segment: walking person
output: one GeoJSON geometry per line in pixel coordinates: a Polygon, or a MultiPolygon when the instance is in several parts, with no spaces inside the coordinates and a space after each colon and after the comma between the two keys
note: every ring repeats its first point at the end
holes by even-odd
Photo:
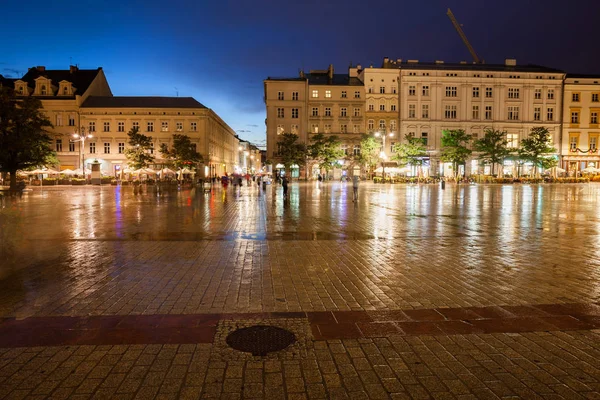
{"type": "Polygon", "coordinates": [[[320,188],[321,186],[321,185],[323,178],[321,174],[319,172],[318,177],[318,182],[317,187],[320,188]]]}
{"type": "Polygon", "coordinates": [[[288,190],[288,181],[286,176],[284,175],[282,178],[283,193],[284,199],[287,198],[288,190]]]}
{"type": "Polygon", "coordinates": [[[353,178],[353,202],[357,202],[358,200],[358,195],[359,179],[358,175],[354,175],[353,178]]]}

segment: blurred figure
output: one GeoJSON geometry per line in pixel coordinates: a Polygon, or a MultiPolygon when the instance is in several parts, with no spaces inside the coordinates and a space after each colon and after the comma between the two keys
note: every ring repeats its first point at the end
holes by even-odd
{"type": "Polygon", "coordinates": [[[353,186],[353,202],[358,201],[358,195],[359,179],[358,175],[354,175],[352,180],[353,186]]]}

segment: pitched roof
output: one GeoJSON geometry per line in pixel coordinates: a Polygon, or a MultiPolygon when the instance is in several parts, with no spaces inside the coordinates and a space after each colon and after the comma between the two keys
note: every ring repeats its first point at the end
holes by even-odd
{"type": "Polygon", "coordinates": [[[89,96],[80,107],[85,108],[197,108],[207,108],[192,97],[169,97],[147,96],[89,96]]]}
{"type": "MultiPolygon", "coordinates": [[[[58,83],[64,80],[72,83],[73,87],[76,89],[75,94],[79,95],[83,95],[101,70],[103,69],[100,67],[96,69],[79,69],[74,67],[69,70],[49,70],[33,67],[21,78],[21,80],[27,82],[28,86],[35,89],[35,79],[41,77],[45,77],[51,80],[53,84],[58,85],[58,83]]],[[[64,95],[59,97],[64,98],[64,95]]]]}
{"type": "Polygon", "coordinates": [[[574,74],[568,73],[566,77],[568,80],[568,78],[581,79],[600,79],[600,74],[574,74]]]}
{"type": "Polygon", "coordinates": [[[353,86],[363,86],[363,83],[359,79],[355,77],[351,77],[347,74],[333,74],[333,78],[331,80],[327,73],[307,73],[306,76],[310,85],[330,85],[353,86]]]}
{"type": "Polygon", "coordinates": [[[11,78],[6,78],[2,75],[0,73],[0,86],[13,88],[15,79],[11,78]]]}

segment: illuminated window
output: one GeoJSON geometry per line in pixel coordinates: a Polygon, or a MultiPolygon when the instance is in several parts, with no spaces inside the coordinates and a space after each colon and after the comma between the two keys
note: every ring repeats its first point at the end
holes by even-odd
{"type": "Polygon", "coordinates": [[[183,122],[176,122],[176,131],[179,132],[183,131],[183,122]]]}
{"type": "Polygon", "coordinates": [[[331,90],[326,90],[325,93],[325,98],[331,98],[331,90]]]}
{"type": "Polygon", "coordinates": [[[284,133],[285,129],[284,130],[284,125],[280,124],[278,125],[277,126],[277,135],[280,135],[284,133]]]}
{"type": "Polygon", "coordinates": [[[345,124],[341,124],[340,127],[340,132],[345,134],[346,132],[347,134],[347,125],[345,124]]]}
{"type": "Polygon", "coordinates": [[[167,121],[161,121],[161,132],[168,132],[169,130],[169,125],[167,121]]]}
{"type": "Polygon", "coordinates": [[[295,124],[292,124],[291,127],[291,133],[294,134],[298,134],[299,130],[299,125],[295,124]]]}
{"type": "Polygon", "coordinates": [[[360,131],[360,125],[356,124],[354,124],[353,127],[353,133],[359,133],[360,131]]]}
{"type": "Polygon", "coordinates": [[[516,148],[518,147],[518,143],[519,135],[517,134],[509,134],[511,133],[507,134],[507,147],[512,148],[516,148]]]}
{"type": "Polygon", "coordinates": [[[311,127],[311,132],[314,133],[318,133],[319,129],[319,128],[318,124],[312,124],[311,127]]]}
{"type": "Polygon", "coordinates": [[[318,90],[312,90],[312,97],[314,98],[318,98],[318,90]]]}

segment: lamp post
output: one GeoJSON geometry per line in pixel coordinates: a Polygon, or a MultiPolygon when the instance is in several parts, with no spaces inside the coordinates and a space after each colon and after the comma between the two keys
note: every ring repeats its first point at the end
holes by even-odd
{"type": "Polygon", "coordinates": [[[80,149],[81,164],[80,166],[82,170],[82,174],[85,175],[84,156],[84,152],[85,140],[93,137],[92,133],[88,131],[86,134],[85,129],[86,128],[82,127],[81,127],[78,134],[77,132],[72,135],[74,139],[73,142],[81,142],[80,149]]]}
{"type": "Polygon", "coordinates": [[[384,129],[384,132],[382,133],[378,131],[373,134],[377,137],[381,137],[382,139],[382,150],[379,155],[382,160],[382,175],[383,181],[385,184],[385,161],[387,158],[387,156],[385,152],[386,146],[386,137],[394,137],[394,132],[386,133],[384,129]]]}

